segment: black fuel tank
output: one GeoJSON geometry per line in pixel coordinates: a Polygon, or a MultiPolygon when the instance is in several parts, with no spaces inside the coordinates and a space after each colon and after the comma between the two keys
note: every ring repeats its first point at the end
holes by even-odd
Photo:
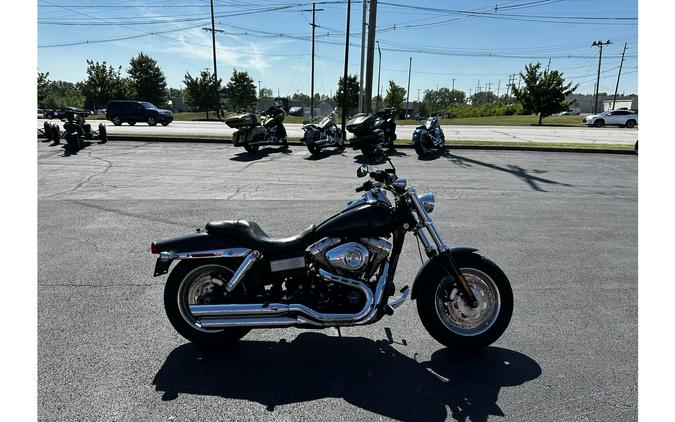
{"type": "Polygon", "coordinates": [[[387,237],[392,233],[393,227],[393,216],[390,208],[380,202],[373,204],[365,204],[342,212],[331,217],[316,227],[315,233],[320,237],[387,237]]]}

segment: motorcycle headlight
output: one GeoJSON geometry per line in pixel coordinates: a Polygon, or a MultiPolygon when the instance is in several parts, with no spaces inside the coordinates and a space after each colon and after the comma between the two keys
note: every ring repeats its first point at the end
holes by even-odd
{"type": "Polygon", "coordinates": [[[426,192],[418,196],[418,199],[428,213],[430,213],[433,211],[435,204],[435,195],[431,192],[426,192]]]}

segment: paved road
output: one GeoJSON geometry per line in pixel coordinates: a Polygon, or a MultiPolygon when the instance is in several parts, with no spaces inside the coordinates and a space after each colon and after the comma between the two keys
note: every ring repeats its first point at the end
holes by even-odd
{"type": "MultiPolygon", "coordinates": [[[[601,128],[573,127],[495,126],[449,125],[443,127],[447,140],[498,141],[521,142],[601,143],[608,144],[634,144],[637,138],[637,128],[632,129],[611,127],[601,128]]],[[[217,122],[198,122],[176,121],[165,127],[160,125],[151,127],[146,124],[139,123],[134,126],[124,125],[117,127],[106,121],[108,133],[116,135],[131,134],[147,136],[174,136],[178,135],[191,136],[221,136],[225,138],[230,138],[234,130],[223,123],[217,122]]],[[[416,126],[410,125],[398,125],[397,130],[398,139],[412,140],[412,134],[416,126]]],[[[300,137],[304,134],[301,129],[302,124],[285,124],[290,137],[300,137]]],[[[42,127],[44,120],[38,119],[38,128],[42,127]]],[[[92,120],[91,122],[95,127],[99,121],[92,120]]],[[[61,121],[52,120],[53,124],[61,121]]]]}
{"type": "MultiPolygon", "coordinates": [[[[438,200],[433,216],[449,243],[474,245],[503,268],[514,287],[515,312],[509,329],[495,345],[472,357],[452,355],[424,331],[412,301],[373,326],[343,329],[341,339],[333,329],[317,331],[291,329],[255,331],[230,350],[206,351],[192,346],[173,331],[164,314],[162,302],[163,277],[151,278],[154,261],[147,248],[152,240],[189,232],[209,220],[250,217],[273,235],[288,235],[328,216],[355,196],[355,168],[360,158],[349,151],[312,160],[302,148],[264,150],[252,158],[227,145],[143,143],[94,144],[75,155],[64,156],[62,148],[38,143],[39,248],[38,407],[40,420],[58,421],[167,420],[340,420],[503,421],[635,420],[637,416],[637,157],[620,155],[457,150],[422,162],[406,151],[394,158],[399,174],[421,189],[435,190],[438,200]]],[[[410,283],[420,265],[413,239],[406,242],[396,282],[399,286],[410,283]]]]}

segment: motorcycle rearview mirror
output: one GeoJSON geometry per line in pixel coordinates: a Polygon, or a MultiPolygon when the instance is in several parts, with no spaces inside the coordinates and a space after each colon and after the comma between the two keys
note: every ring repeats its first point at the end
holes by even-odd
{"type": "Polygon", "coordinates": [[[369,169],[368,165],[364,164],[357,169],[357,177],[361,178],[367,176],[369,173],[369,169]]]}

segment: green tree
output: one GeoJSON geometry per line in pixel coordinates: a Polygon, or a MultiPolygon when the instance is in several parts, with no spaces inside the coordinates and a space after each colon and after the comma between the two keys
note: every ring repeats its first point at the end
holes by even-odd
{"type": "Polygon", "coordinates": [[[473,94],[470,98],[472,104],[492,104],[498,101],[498,97],[491,91],[482,91],[473,94]]]}
{"type": "Polygon", "coordinates": [[[260,89],[260,93],[259,94],[261,99],[273,98],[273,92],[271,88],[266,88],[264,87],[260,89]]]}
{"type": "Polygon", "coordinates": [[[513,94],[517,100],[521,102],[525,110],[530,113],[534,113],[539,115],[539,124],[541,125],[543,117],[544,118],[568,109],[570,102],[566,102],[565,98],[573,93],[579,85],[574,86],[570,83],[566,84],[561,72],[555,70],[542,72],[540,63],[534,64],[530,63],[520,75],[524,82],[524,86],[519,89],[514,83],[511,87],[513,94]]]}
{"type": "Polygon", "coordinates": [[[47,108],[54,109],[69,106],[84,107],[85,103],[85,99],[81,91],[81,83],[75,84],[64,81],[50,81],[45,89],[44,107],[47,108]]]}
{"type": "Polygon", "coordinates": [[[50,82],[48,78],[49,72],[44,73],[38,72],[37,77],[37,96],[38,108],[45,108],[45,102],[47,94],[47,88],[50,82]]]}
{"type": "Polygon", "coordinates": [[[423,101],[430,112],[439,112],[447,110],[452,104],[462,104],[466,101],[466,96],[464,92],[457,90],[451,90],[445,86],[437,90],[425,90],[424,93],[423,101]]]}
{"type": "Polygon", "coordinates": [[[220,79],[216,80],[215,75],[206,69],[201,71],[200,76],[192,77],[188,71],[184,79],[185,88],[184,95],[186,104],[200,111],[204,111],[207,121],[209,117],[208,110],[219,110],[220,106],[220,98],[222,91],[220,79]]]}
{"type": "Polygon", "coordinates": [[[86,60],[87,66],[87,79],[81,85],[81,91],[85,98],[85,106],[94,109],[104,107],[111,99],[132,99],[135,95],[132,82],[127,78],[121,77],[121,66],[116,69],[112,66],[108,66],[105,61],[100,63],[90,60],[86,60]]]}
{"type": "Polygon", "coordinates": [[[147,101],[161,107],[166,104],[167,94],[167,86],[165,76],[155,60],[141,52],[130,60],[130,67],[126,70],[130,77],[138,100],[147,101]]]}
{"type": "Polygon", "coordinates": [[[253,80],[247,72],[234,69],[230,80],[225,88],[229,105],[232,110],[240,110],[238,109],[252,110],[257,101],[256,88],[253,80]]]}
{"type": "MultiPolygon", "coordinates": [[[[348,75],[347,78],[346,89],[347,93],[346,98],[346,110],[343,111],[346,116],[350,116],[358,108],[359,86],[357,75],[348,75]]],[[[345,85],[343,77],[339,77],[338,86],[334,99],[338,106],[342,108],[343,104],[344,88],[345,85]]]]}
{"type": "Polygon", "coordinates": [[[303,106],[309,106],[310,104],[310,96],[306,94],[302,93],[296,93],[292,95],[292,100],[297,101],[303,106]]]}
{"type": "Polygon", "coordinates": [[[379,111],[383,109],[384,105],[383,99],[381,95],[376,95],[372,98],[371,102],[372,108],[375,111],[379,111]]]}
{"type": "Polygon", "coordinates": [[[400,108],[401,104],[405,99],[406,95],[406,90],[402,87],[397,85],[394,81],[390,80],[389,84],[384,101],[385,106],[389,108],[400,108]]]}

